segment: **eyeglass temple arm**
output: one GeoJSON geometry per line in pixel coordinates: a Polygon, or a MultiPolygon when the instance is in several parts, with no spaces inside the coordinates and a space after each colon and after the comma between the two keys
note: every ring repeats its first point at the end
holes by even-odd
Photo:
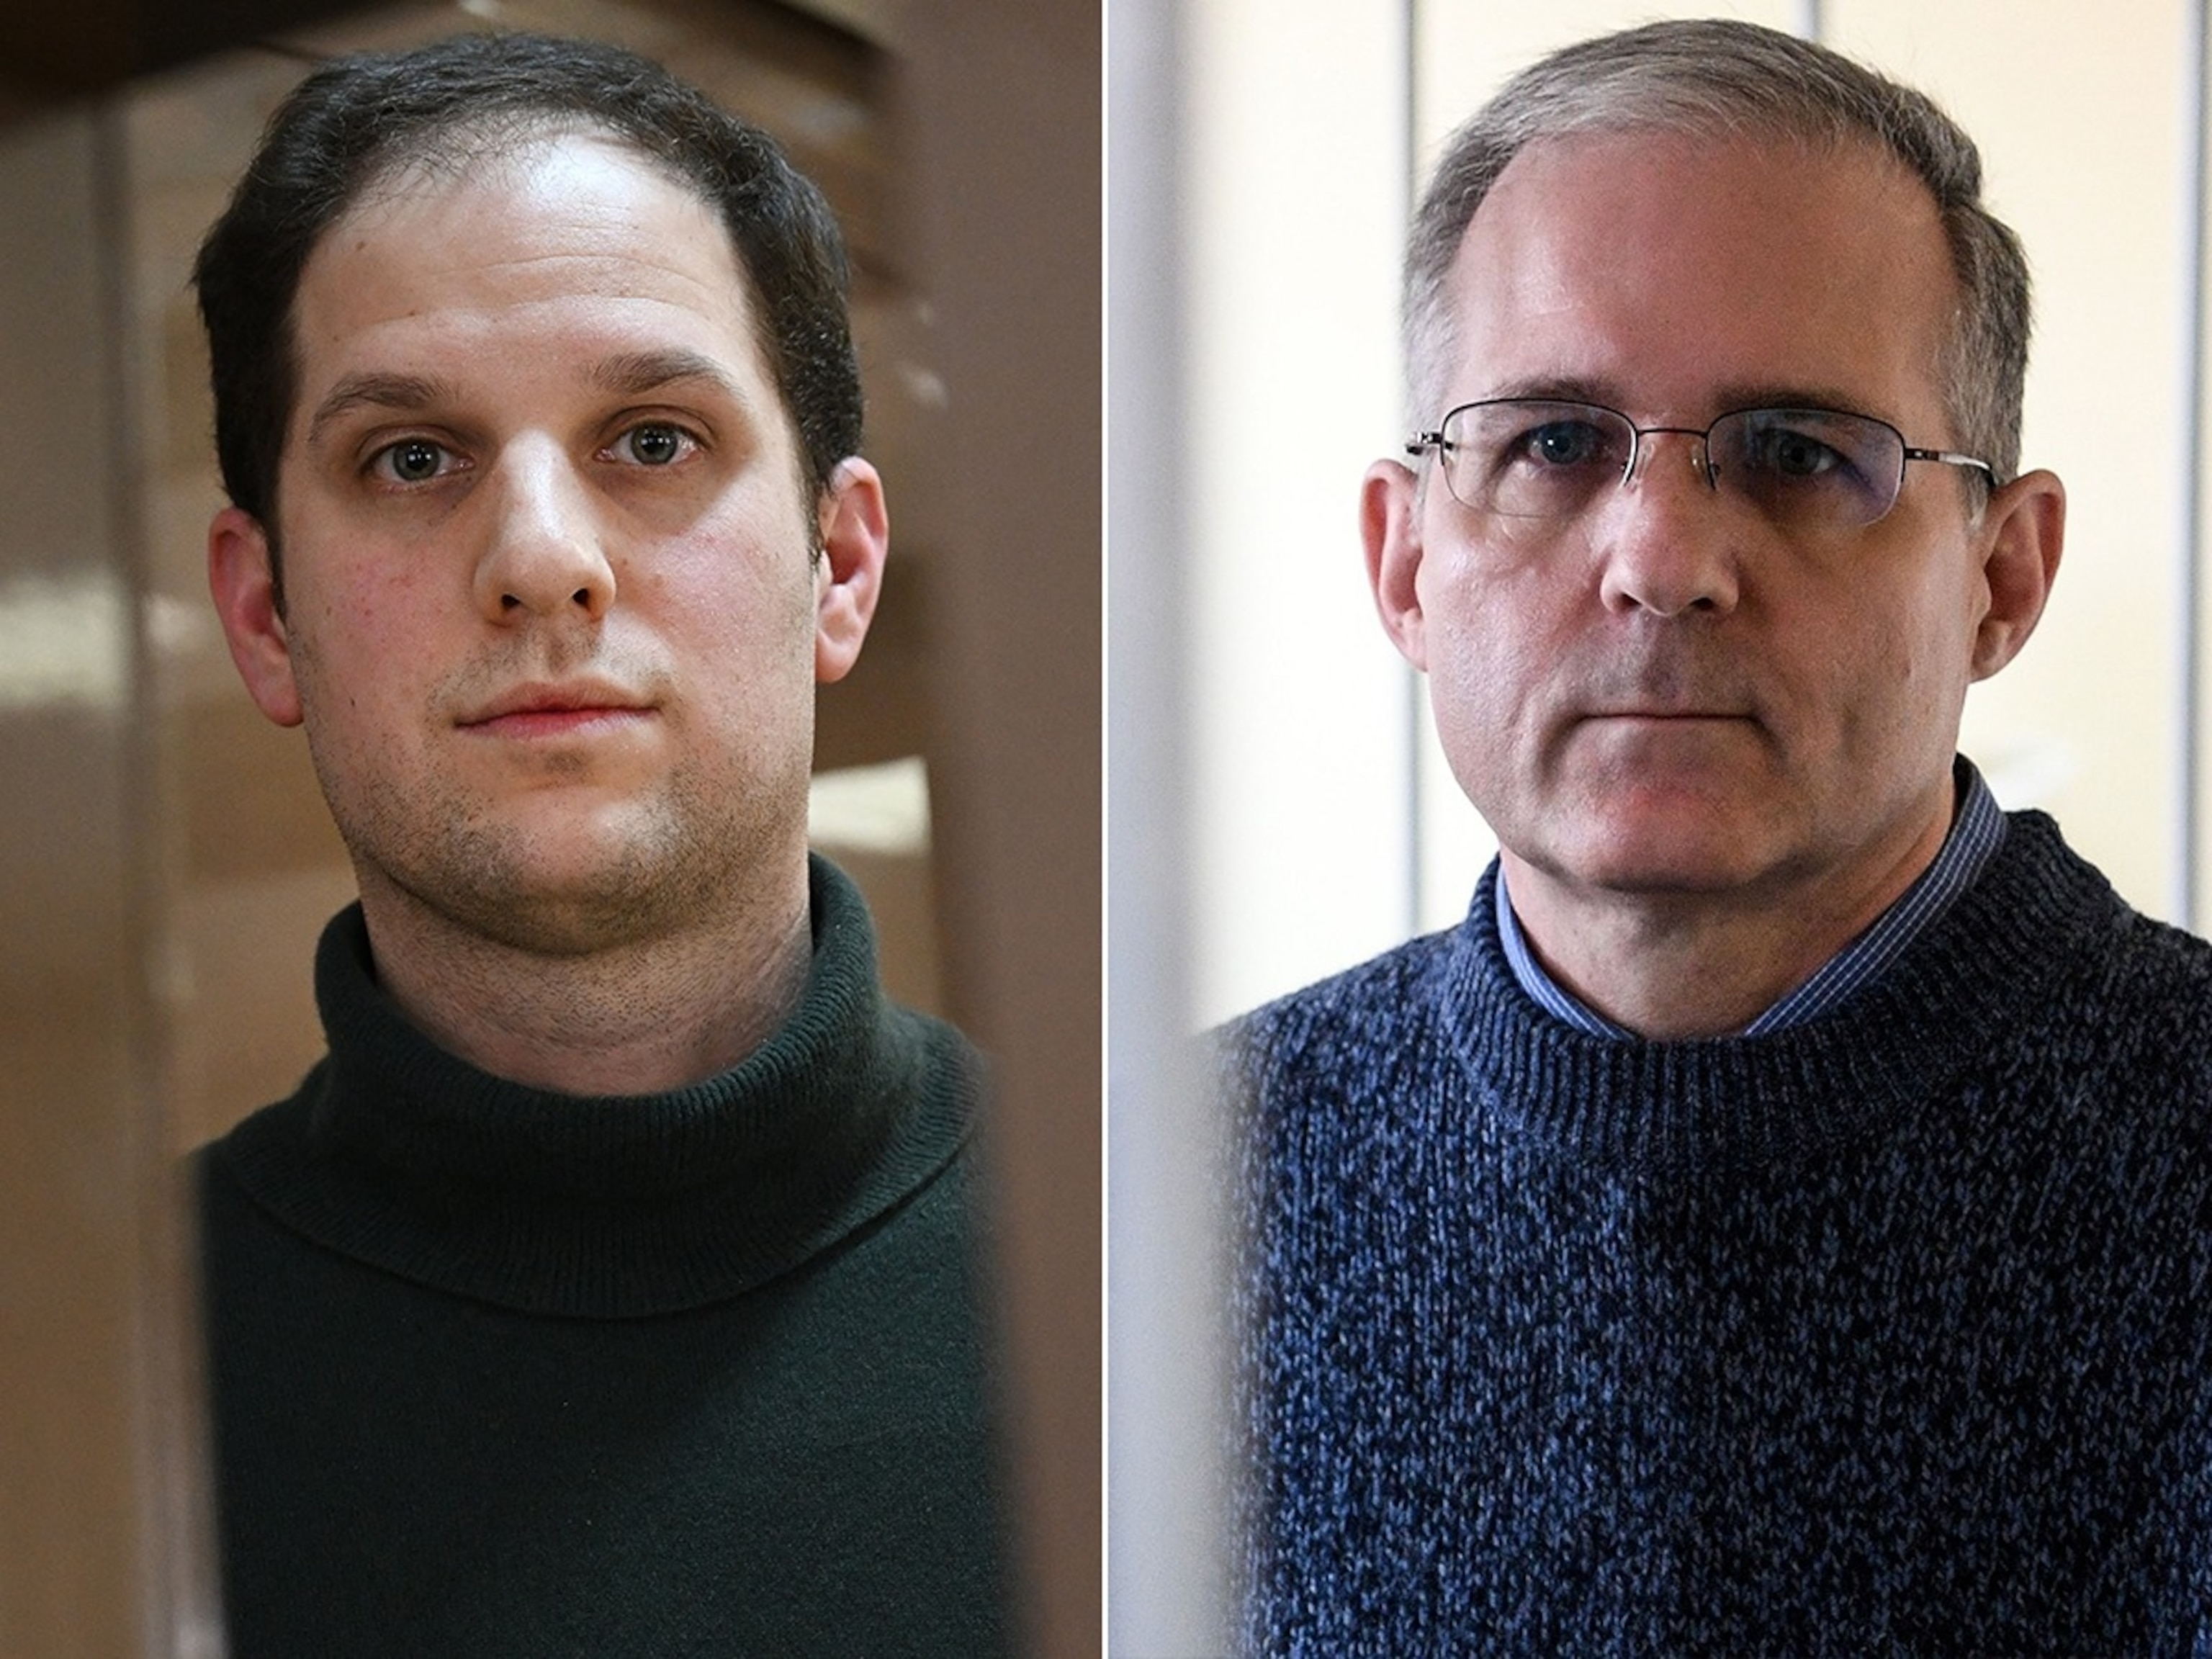
{"type": "Polygon", "coordinates": [[[1998,487],[2000,482],[1993,466],[1983,459],[1960,453],[1908,447],[1902,450],[1905,459],[1936,462],[1977,469],[1984,473],[1992,489],[1998,487]]]}

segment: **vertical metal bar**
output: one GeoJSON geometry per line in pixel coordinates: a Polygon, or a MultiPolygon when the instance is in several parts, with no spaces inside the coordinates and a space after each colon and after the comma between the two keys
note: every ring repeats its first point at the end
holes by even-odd
{"type": "Polygon", "coordinates": [[[1000,1384],[1014,1458],[1008,1485],[1028,1646],[1039,1653],[1084,1655],[1098,1644],[1102,1379],[1100,1160],[1101,589],[1100,8],[1090,0],[1040,7],[1018,0],[962,0],[937,7],[899,46],[901,151],[916,269],[927,271],[932,359],[957,392],[931,420],[930,452],[940,473],[920,499],[942,540],[928,563],[933,878],[938,914],[959,947],[945,964],[948,1007],[992,1057],[994,1092],[1006,1109],[986,1115],[993,1176],[994,1273],[1002,1315],[1000,1384]],[[1054,481],[1013,516],[987,492],[954,483],[995,474],[1054,481]],[[1033,565],[1016,584],[1005,573],[1024,558],[1033,565]]]}
{"type": "MultiPolygon", "coordinates": [[[[1425,776],[1423,731],[1428,716],[1425,677],[1407,666],[1403,676],[1405,702],[1404,733],[1407,817],[1403,853],[1406,866],[1404,934],[1409,936],[1423,931],[1428,786],[1425,776]]],[[[1399,171],[1402,197],[1401,225],[1410,228],[1421,185],[1417,53],[1419,33],[1419,0],[1404,0],[1401,14],[1401,100],[1402,158],[1399,171]]],[[[1403,359],[1403,331],[1400,329],[1401,385],[1411,370],[1403,359]]],[[[1399,304],[1403,304],[1401,271],[1399,304]]]]}
{"type": "Polygon", "coordinates": [[[134,1412],[143,1651],[148,1659],[219,1659],[225,1648],[217,1593],[190,1194],[173,1149],[161,1082],[165,1029],[155,983],[162,916],[171,885],[155,666],[142,612],[154,580],[146,527],[151,472],[142,402],[148,346],[134,285],[136,209],[126,88],[106,96],[92,118],[94,241],[112,468],[110,556],[125,591],[131,666],[121,759],[128,812],[126,932],[137,957],[131,970],[133,1088],[125,1135],[137,1235],[134,1412]]]}
{"type": "Polygon", "coordinates": [[[131,264],[132,208],[123,90],[106,94],[91,113],[92,259],[109,472],[106,552],[121,596],[129,671],[122,687],[118,785],[128,825],[122,847],[123,939],[134,959],[123,964],[131,1083],[120,1123],[122,1164],[112,1178],[137,1195],[129,1211],[137,1232],[137,1273],[132,1286],[132,1422],[139,1536],[141,1650],[146,1659],[173,1659],[174,1647],[166,1496],[169,1449],[179,1443],[165,1360],[181,1352],[187,1334],[147,1270],[182,1196],[159,1178],[163,1146],[147,964],[158,910],[159,830],[152,813],[153,719],[145,630],[139,622],[148,575],[139,508],[144,458],[139,432],[131,264]]]}
{"type": "Polygon", "coordinates": [[[101,222],[115,204],[103,185],[98,112],[82,106],[0,127],[0,221],[9,227],[9,251],[0,275],[0,328],[9,369],[0,380],[0,498],[9,504],[0,552],[0,771],[19,781],[0,803],[0,1408],[9,1425],[0,1454],[0,1653],[65,1656],[143,1653],[148,1646],[140,1493],[137,1170],[146,1099],[139,919],[126,897],[135,845],[132,663],[118,524],[129,494],[112,402],[121,395],[104,342],[115,322],[101,222]]]}
{"type": "Polygon", "coordinates": [[[1795,31],[1802,39],[1817,43],[1824,40],[1824,20],[1822,0],[1798,0],[1795,31]]]}
{"type": "Polygon", "coordinates": [[[1215,1131],[1188,1042],[1190,942],[1188,650],[1189,516],[1184,195],[1184,14],[1174,0],[1117,0],[1109,9],[1108,131],[1109,671],[1108,734],[1113,786],[1109,796],[1109,1214],[1108,1563],[1109,1650],[1132,1656],[1230,1651],[1226,1356],[1215,1131]]]}
{"type": "Polygon", "coordinates": [[[2172,902],[2174,919],[2185,927],[2201,928],[2199,854],[2201,776],[2200,708],[2203,536],[2203,425],[2207,368],[2203,301],[2209,247],[2205,198],[2207,164],[2207,0],[2194,0],[2186,11],[2185,117],[2186,124],[2183,195],[2185,266],[2180,287],[2186,340],[2181,421],[2183,455],[2176,610],[2179,619],[2176,834],[2179,841],[2172,902]]]}

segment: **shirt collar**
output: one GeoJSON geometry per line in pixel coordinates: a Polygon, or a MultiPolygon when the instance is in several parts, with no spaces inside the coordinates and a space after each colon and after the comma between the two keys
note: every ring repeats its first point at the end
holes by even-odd
{"type": "MultiPolygon", "coordinates": [[[[1935,860],[1897,900],[1824,965],[1734,1035],[1750,1037],[1784,1030],[1821,1016],[1876,978],[1970,888],[2004,839],[2007,822],[1977,769],[1961,755],[1954,761],[1955,811],[1951,828],[1935,860]]],[[[1496,924],[1507,961],[1520,987],[1548,1013],[1589,1036],[1636,1041],[1636,1033],[1591,1009],[1558,984],[1537,960],[1513,912],[1501,863],[1495,884],[1496,924]]]]}

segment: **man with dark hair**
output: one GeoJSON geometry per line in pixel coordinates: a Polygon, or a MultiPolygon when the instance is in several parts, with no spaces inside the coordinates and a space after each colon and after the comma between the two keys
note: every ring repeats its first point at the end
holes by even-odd
{"type": "Polygon", "coordinates": [[[290,95],[198,261],[228,506],[210,529],[210,582],[235,664],[268,718],[301,726],[361,887],[321,939],[315,985],[331,1051],[299,1089],[204,1152],[200,1170],[222,1544],[233,1655],[990,1652],[1002,1646],[1001,1546],[969,1142],[979,1067],[956,1032],[884,1002],[860,899],[805,842],[814,685],[848,670],[872,614],[887,544],[882,486],[865,459],[837,228],[818,195],[764,136],[632,55],[581,43],[484,36],[325,66],[290,95]]]}
{"type": "Polygon", "coordinates": [[[2002,814],[1956,745],[1966,688],[2008,664],[2036,625],[2059,561],[2063,496],[2051,474],[2016,471],[2028,279],[2014,237],[1983,208],[1974,146],[1928,99],[1820,47],[1746,24],[1663,23],[1571,47],[1526,70],[1448,143],[1410,238],[1406,318],[1411,440],[1364,480],[1366,568],[1386,631],[1429,683],[1443,750],[1502,845],[1464,923],[1257,1011],[1224,1033],[1243,1128],[1243,1396],[1251,1444],[1246,1632],[1267,1652],[2184,1652],[2212,1640],[2212,948],[2132,913],[2039,813],[2002,814]]]}

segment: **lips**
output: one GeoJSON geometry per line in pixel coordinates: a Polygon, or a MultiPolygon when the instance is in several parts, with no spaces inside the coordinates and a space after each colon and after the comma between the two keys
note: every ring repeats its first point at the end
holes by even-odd
{"type": "Polygon", "coordinates": [[[1686,653],[1654,651],[1647,653],[1627,653],[1569,685],[1562,704],[1582,720],[1665,721],[1757,720],[1761,701],[1743,664],[1686,653]]]}
{"type": "Polygon", "coordinates": [[[1748,715],[1742,711],[1728,709],[1631,708],[1591,711],[1585,718],[1605,720],[1717,720],[1748,719],[1748,715]]]}
{"type": "Polygon", "coordinates": [[[622,722],[650,714],[652,705],[646,699],[621,687],[600,682],[530,683],[512,688],[466,713],[455,723],[463,729],[511,736],[548,735],[578,731],[601,721],[622,722]]]}

